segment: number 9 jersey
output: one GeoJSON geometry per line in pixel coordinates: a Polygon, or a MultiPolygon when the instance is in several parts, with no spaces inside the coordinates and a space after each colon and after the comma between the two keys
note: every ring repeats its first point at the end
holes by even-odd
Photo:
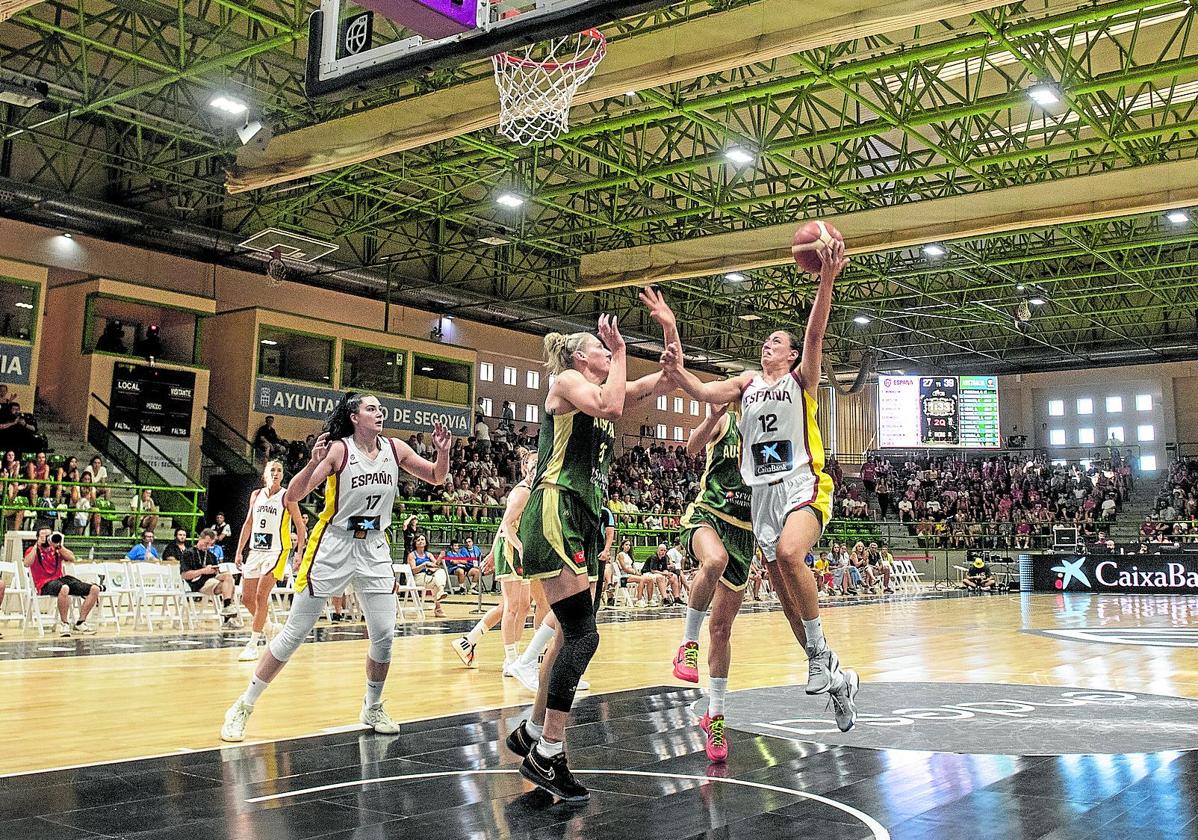
{"type": "Polygon", "coordinates": [[[351,436],[342,440],[345,450],[340,467],[326,479],[324,507],[308,540],[306,550],[298,571],[295,586],[296,590],[307,589],[313,596],[340,595],[352,581],[359,592],[393,591],[394,576],[386,533],[390,523],[400,470],[394,442],[389,438],[379,437],[379,449],[372,459],[356,446],[351,436]]]}

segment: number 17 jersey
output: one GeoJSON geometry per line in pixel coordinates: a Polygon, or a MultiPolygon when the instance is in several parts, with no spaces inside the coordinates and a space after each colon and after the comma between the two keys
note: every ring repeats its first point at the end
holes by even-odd
{"type": "Polygon", "coordinates": [[[318,527],[359,535],[372,532],[385,533],[390,524],[400,470],[394,444],[390,438],[379,437],[379,449],[374,458],[370,458],[356,446],[352,437],[343,439],[347,452],[338,471],[327,479],[325,491],[325,507],[320,513],[318,527]]]}
{"type": "Polygon", "coordinates": [[[793,371],[771,385],[758,373],[742,393],[741,404],[742,412],[740,428],[742,433],[741,475],[747,486],[767,486],[795,476],[810,476],[818,480],[825,464],[825,452],[816,420],[817,402],[803,387],[797,373],[793,371]]]}

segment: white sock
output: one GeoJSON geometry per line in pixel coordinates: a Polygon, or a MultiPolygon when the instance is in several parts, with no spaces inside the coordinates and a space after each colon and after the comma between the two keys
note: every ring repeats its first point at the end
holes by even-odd
{"type": "Polygon", "coordinates": [[[806,650],[809,655],[816,655],[823,652],[826,647],[826,642],[822,630],[821,619],[818,617],[812,620],[802,620],[806,636],[806,650]]]}
{"type": "Polygon", "coordinates": [[[368,679],[366,682],[366,688],[365,701],[368,706],[373,706],[380,703],[385,682],[381,681],[376,682],[368,679]]]}
{"type": "Polygon", "coordinates": [[[478,643],[487,632],[488,628],[483,620],[479,620],[474,627],[470,630],[466,636],[468,642],[473,645],[478,643]]]}
{"type": "Polygon", "coordinates": [[[530,720],[525,721],[525,728],[528,735],[535,739],[540,739],[543,733],[543,726],[537,725],[530,720]]]}
{"type": "Polygon", "coordinates": [[[542,756],[548,758],[554,757],[561,754],[564,750],[564,742],[552,742],[548,741],[542,736],[538,741],[536,748],[538,753],[542,756]]]}
{"type": "Polygon", "coordinates": [[[262,680],[255,675],[241,698],[247,705],[253,706],[257,701],[270,683],[262,680]]]}
{"type": "Polygon", "coordinates": [[[698,642],[702,625],[706,617],[706,611],[700,611],[688,606],[686,613],[686,621],[684,635],[684,642],[698,642]]]}
{"type": "Polygon", "coordinates": [[[549,626],[546,622],[542,622],[535,632],[531,642],[519,659],[519,664],[524,665],[535,664],[541,655],[546,649],[556,633],[556,628],[549,626]]]}
{"type": "Polygon", "coordinates": [[[708,714],[713,717],[719,715],[723,715],[728,682],[728,678],[721,678],[711,677],[709,680],[709,695],[708,714]]]}
{"type": "Polygon", "coordinates": [[[505,662],[510,662],[515,660],[519,657],[518,644],[512,643],[514,644],[508,644],[504,646],[505,658],[505,662]]]}
{"type": "Polygon", "coordinates": [[[263,632],[253,631],[251,632],[250,643],[253,644],[257,644],[261,642],[263,638],[263,632]]]}

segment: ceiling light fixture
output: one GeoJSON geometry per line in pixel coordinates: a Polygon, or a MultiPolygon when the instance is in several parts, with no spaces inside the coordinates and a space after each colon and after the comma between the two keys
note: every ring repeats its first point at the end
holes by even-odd
{"type": "Polygon", "coordinates": [[[943,246],[935,243],[930,243],[923,246],[921,250],[924,255],[930,257],[941,257],[946,255],[947,251],[943,246]]]}
{"type": "Polygon", "coordinates": [[[30,303],[22,301],[18,301],[14,304],[16,308],[26,309],[30,310],[34,309],[34,305],[30,303]]]}
{"type": "Polygon", "coordinates": [[[1046,304],[1046,299],[1040,296],[1036,296],[1029,299],[1029,304],[1037,306],[1041,306],[1046,304]]]}
{"type": "Polygon", "coordinates": [[[763,316],[753,313],[746,313],[738,316],[741,320],[749,322],[761,320],[763,316]]]}
{"type": "Polygon", "coordinates": [[[744,282],[747,278],[744,274],[737,272],[729,272],[724,275],[724,279],[729,282],[736,283],[744,282]]]}
{"type": "Polygon", "coordinates": [[[1187,223],[1190,219],[1189,214],[1183,210],[1172,210],[1166,214],[1166,219],[1170,222],[1176,225],[1182,225],[1187,223]]]}
{"type": "Polygon", "coordinates": [[[732,163],[739,165],[746,165],[751,163],[755,160],[755,156],[752,152],[740,147],[731,147],[725,151],[725,158],[732,163]]]}
{"type": "Polygon", "coordinates": [[[64,232],[60,235],[67,239],[73,239],[73,234],[70,232],[64,232]]]}
{"type": "Polygon", "coordinates": [[[211,99],[209,103],[209,107],[232,116],[239,116],[248,112],[248,105],[239,99],[226,94],[218,94],[211,99]]]}
{"type": "Polygon", "coordinates": [[[277,346],[278,342],[273,340],[267,339],[261,339],[260,344],[267,346],[277,346]]]}
{"type": "Polygon", "coordinates": [[[1016,291],[1019,292],[1023,292],[1025,289],[1025,285],[1022,283],[1017,283],[1015,287],[1016,291]]]}
{"type": "Polygon", "coordinates": [[[493,246],[501,246],[510,244],[511,240],[498,233],[480,237],[477,241],[482,244],[493,246]]]}
{"type": "Polygon", "coordinates": [[[517,208],[523,205],[526,200],[524,197],[514,193],[506,192],[499,195],[496,200],[502,206],[513,209],[517,208]]]}
{"type": "Polygon", "coordinates": [[[1029,97],[1033,102],[1041,107],[1047,107],[1060,103],[1060,94],[1056,85],[1048,82],[1042,82],[1034,85],[1027,91],[1029,97]]]}
{"type": "Polygon", "coordinates": [[[867,325],[871,323],[871,319],[867,316],[863,315],[858,315],[853,318],[853,320],[855,323],[862,326],[867,325]]]}

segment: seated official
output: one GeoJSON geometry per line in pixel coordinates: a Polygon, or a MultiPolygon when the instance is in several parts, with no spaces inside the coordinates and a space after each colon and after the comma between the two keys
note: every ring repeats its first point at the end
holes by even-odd
{"type": "Polygon", "coordinates": [[[967,568],[967,572],[962,579],[961,588],[972,591],[993,591],[996,585],[996,580],[990,568],[983,558],[977,557],[967,568]]]}
{"type": "Polygon", "coordinates": [[[154,546],[154,532],[147,529],[142,533],[142,541],[134,546],[127,552],[126,559],[133,561],[157,560],[161,558],[156,546],[154,546]]]}
{"type": "Polygon", "coordinates": [[[222,605],[221,613],[225,627],[234,628],[241,627],[237,608],[233,602],[235,588],[232,574],[219,571],[220,561],[211,550],[216,540],[216,531],[210,527],[202,530],[197,540],[195,546],[184,551],[180,559],[180,574],[192,592],[198,592],[221,599],[222,605]]]}
{"type": "Polygon", "coordinates": [[[418,587],[431,589],[434,600],[434,617],[445,617],[442,605],[448,585],[448,576],[442,559],[427,551],[427,539],[422,533],[415,537],[413,550],[408,554],[407,561],[415,576],[418,587]]]}
{"type": "Polygon", "coordinates": [[[98,585],[87,583],[65,573],[65,562],[76,562],[75,556],[63,543],[63,535],[53,531],[48,527],[40,527],[37,532],[37,542],[25,552],[24,563],[30,570],[36,594],[56,598],[59,615],[58,631],[60,636],[66,638],[75,634],[91,635],[96,632],[85,621],[96,604],[101,590],[98,585]],[[83,598],[77,620],[73,626],[69,623],[70,597],[83,598]]]}
{"type": "Polygon", "coordinates": [[[470,587],[477,585],[481,577],[481,560],[466,553],[459,541],[454,540],[442,556],[447,573],[456,579],[458,592],[467,592],[471,591],[470,587]]]}
{"type": "Polygon", "coordinates": [[[186,529],[182,528],[176,528],[174,534],[174,541],[165,547],[162,553],[162,559],[166,561],[180,562],[182,556],[188,547],[187,543],[188,533],[186,529]]]}

